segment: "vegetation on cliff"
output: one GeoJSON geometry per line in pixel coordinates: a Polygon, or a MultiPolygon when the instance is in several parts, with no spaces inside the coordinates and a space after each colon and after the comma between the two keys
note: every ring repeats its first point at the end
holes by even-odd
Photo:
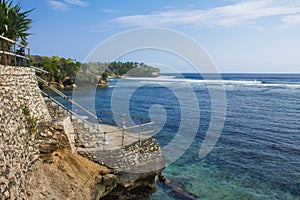
{"type": "Polygon", "coordinates": [[[160,70],[157,68],[153,68],[155,67],[148,66],[143,63],[133,62],[124,62],[126,63],[118,62],[111,62],[107,67],[108,69],[106,70],[118,76],[124,76],[145,77],[155,77],[159,76],[160,70]]]}
{"type": "MultiPolygon", "coordinates": [[[[28,18],[28,16],[32,10],[30,10],[22,12],[21,9],[21,5],[18,3],[14,5],[13,5],[12,1],[2,0],[0,0],[0,35],[8,38],[12,40],[17,41],[24,45],[27,45],[27,38],[30,34],[28,31],[32,22],[32,19],[28,18]]],[[[4,40],[0,40],[0,49],[4,51],[10,52],[14,49],[13,45],[12,47],[9,42],[4,40]]],[[[0,63],[3,64],[11,64],[12,61],[10,60],[8,55],[4,54],[4,55],[0,57],[0,63]]],[[[16,51],[21,51],[22,46],[20,49],[16,49],[16,51]]]]}
{"type": "MultiPolygon", "coordinates": [[[[132,62],[121,62],[103,63],[99,62],[87,63],[81,63],[74,60],[70,58],[61,58],[57,56],[50,57],[32,56],[32,64],[36,67],[43,69],[50,72],[51,76],[51,80],[50,81],[60,87],[68,87],[72,86],[75,82],[75,78],[83,84],[98,84],[99,87],[107,86],[107,82],[109,77],[114,78],[118,78],[122,76],[145,77],[157,77],[160,73],[160,69],[145,65],[144,63],[132,62]]],[[[48,80],[48,77],[44,77],[44,79],[48,80]]]]}
{"type": "Polygon", "coordinates": [[[32,56],[31,58],[33,67],[34,66],[43,69],[49,72],[51,76],[50,77],[50,81],[48,76],[42,77],[46,80],[51,82],[51,83],[61,87],[70,85],[74,84],[74,81],[77,73],[81,66],[81,63],[69,58],[67,59],[58,57],[58,56],[49,57],[45,56],[44,57],[36,56],[32,56]]]}

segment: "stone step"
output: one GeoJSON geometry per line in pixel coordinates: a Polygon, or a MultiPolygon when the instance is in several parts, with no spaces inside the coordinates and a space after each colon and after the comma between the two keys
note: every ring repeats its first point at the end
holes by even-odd
{"type": "Polygon", "coordinates": [[[47,97],[43,97],[44,102],[50,102],[51,100],[47,97]]]}
{"type": "Polygon", "coordinates": [[[95,133],[83,133],[85,134],[81,134],[81,138],[86,140],[87,139],[91,140],[95,139],[99,139],[98,140],[100,139],[103,140],[104,136],[103,134],[95,133]]]}
{"type": "Polygon", "coordinates": [[[54,102],[51,101],[51,105],[49,105],[55,108],[59,109],[59,105],[54,102]]]}
{"type": "Polygon", "coordinates": [[[58,109],[58,114],[64,115],[68,115],[68,114],[67,110],[62,109],[58,109]]]}
{"type": "Polygon", "coordinates": [[[90,129],[88,128],[82,127],[84,128],[79,128],[77,131],[83,134],[89,134],[90,133],[90,129]]]}
{"type": "Polygon", "coordinates": [[[104,145],[108,144],[108,141],[103,142],[103,140],[92,140],[94,141],[87,142],[83,142],[83,144],[85,147],[85,148],[89,149],[87,148],[92,148],[103,147],[103,144],[106,144],[104,145]]]}

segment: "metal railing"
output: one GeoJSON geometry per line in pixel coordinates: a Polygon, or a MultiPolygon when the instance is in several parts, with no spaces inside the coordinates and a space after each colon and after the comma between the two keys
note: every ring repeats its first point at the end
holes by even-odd
{"type": "Polygon", "coordinates": [[[29,66],[30,56],[30,50],[28,47],[6,37],[0,35],[0,59],[2,64],[7,65],[9,60],[8,59],[9,57],[13,57],[13,62],[15,66],[29,66]]]}
{"type": "MultiPolygon", "coordinates": [[[[148,119],[136,117],[134,116],[123,114],[110,112],[108,111],[96,110],[97,115],[101,122],[102,123],[120,127],[122,131],[121,139],[121,146],[124,146],[124,143],[125,137],[132,137],[139,141],[140,144],[141,142],[141,137],[155,132],[154,127],[154,122],[148,119]]],[[[110,132],[106,132],[105,134],[109,133],[110,132]]]]}
{"type": "Polygon", "coordinates": [[[116,132],[120,132],[121,142],[121,146],[125,146],[125,139],[131,137],[133,138],[141,144],[142,136],[145,136],[155,132],[153,125],[155,125],[153,121],[142,118],[135,117],[124,114],[120,114],[111,112],[98,110],[96,111],[97,115],[93,114],[93,113],[76,102],[71,98],[67,96],[63,93],[51,85],[51,75],[49,72],[39,68],[33,67],[36,72],[44,74],[47,76],[47,81],[37,75],[36,76],[37,81],[43,85],[48,90],[46,91],[41,89],[42,94],[48,97],[52,101],[72,115],[75,116],[85,123],[91,126],[99,133],[103,133],[103,150],[106,143],[107,143],[106,139],[107,135],[116,132]],[[88,117],[94,121],[92,123],[67,107],[67,102],[69,102],[84,113],[88,115],[88,117]],[[119,127],[122,130],[105,131],[101,131],[100,123],[119,127]],[[51,92],[63,98],[64,103],[60,102],[51,96],[51,92]],[[135,123],[131,122],[135,121],[135,123]]]}
{"type": "MultiPolygon", "coordinates": [[[[50,98],[52,100],[55,98],[51,97],[50,91],[51,92],[53,92],[64,99],[64,105],[61,103],[58,104],[58,105],[71,114],[76,116],[80,118],[88,123],[87,121],[80,116],[78,115],[70,109],[68,108],[67,103],[68,102],[80,109],[85,113],[92,119],[96,121],[100,120],[93,114],[93,113],[82,106],[67,96],[57,89],[55,87],[51,86],[50,80],[49,78],[47,82],[38,76],[36,76],[37,81],[41,83],[42,85],[47,87],[48,91],[47,93],[43,91],[43,94],[50,98]]],[[[95,127],[98,123],[93,123],[95,127]]],[[[59,102],[56,99],[55,103],[59,102]]],[[[101,129],[94,127],[98,130],[100,130],[101,129]]]]}

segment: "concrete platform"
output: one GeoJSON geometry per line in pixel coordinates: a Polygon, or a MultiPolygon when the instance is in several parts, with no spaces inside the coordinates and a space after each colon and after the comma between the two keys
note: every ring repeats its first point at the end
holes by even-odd
{"type": "Polygon", "coordinates": [[[78,147],[77,149],[81,151],[82,150],[84,149],[89,151],[108,150],[112,150],[120,148],[124,146],[127,146],[137,142],[143,141],[148,139],[153,136],[149,133],[150,134],[145,134],[131,131],[127,130],[124,130],[124,140],[123,137],[123,129],[120,127],[110,125],[106,124],[101,124],[97,125],[93,124],[86,125],[86,122],[85,125],[84,130],[79,130],[78,132],[81,142],[84,144],[85,148],[82,148],[78,147]]]}

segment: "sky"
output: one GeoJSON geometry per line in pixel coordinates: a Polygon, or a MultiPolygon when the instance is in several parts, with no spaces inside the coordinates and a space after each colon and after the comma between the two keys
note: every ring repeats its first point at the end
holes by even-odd
{"type": "MultiPolygon", "coordinates": [[[[115,35],[130,30],[138,28],[155,27],[171,30],[184,34],[195,41],[204,48],[221,73],[233,72],[258,73],[300,73],[300,0],[150,0],[109,0],[19,0],[24,10],[34,9],[29,16],[34,21],[30,30],[32,34],[29,38],[29,45],[32,55],[52,56],[57,55],[63,57],[75,59],[82,62],[86,57],[98,44],[115,35]]],[[[181,72],[194,71],[186,62],[172,55],[156,52],[146,51],[133,53],[123,57],[121,61],[136,61],[148,63],[159,63],[172,67],[181,72]]]]}

